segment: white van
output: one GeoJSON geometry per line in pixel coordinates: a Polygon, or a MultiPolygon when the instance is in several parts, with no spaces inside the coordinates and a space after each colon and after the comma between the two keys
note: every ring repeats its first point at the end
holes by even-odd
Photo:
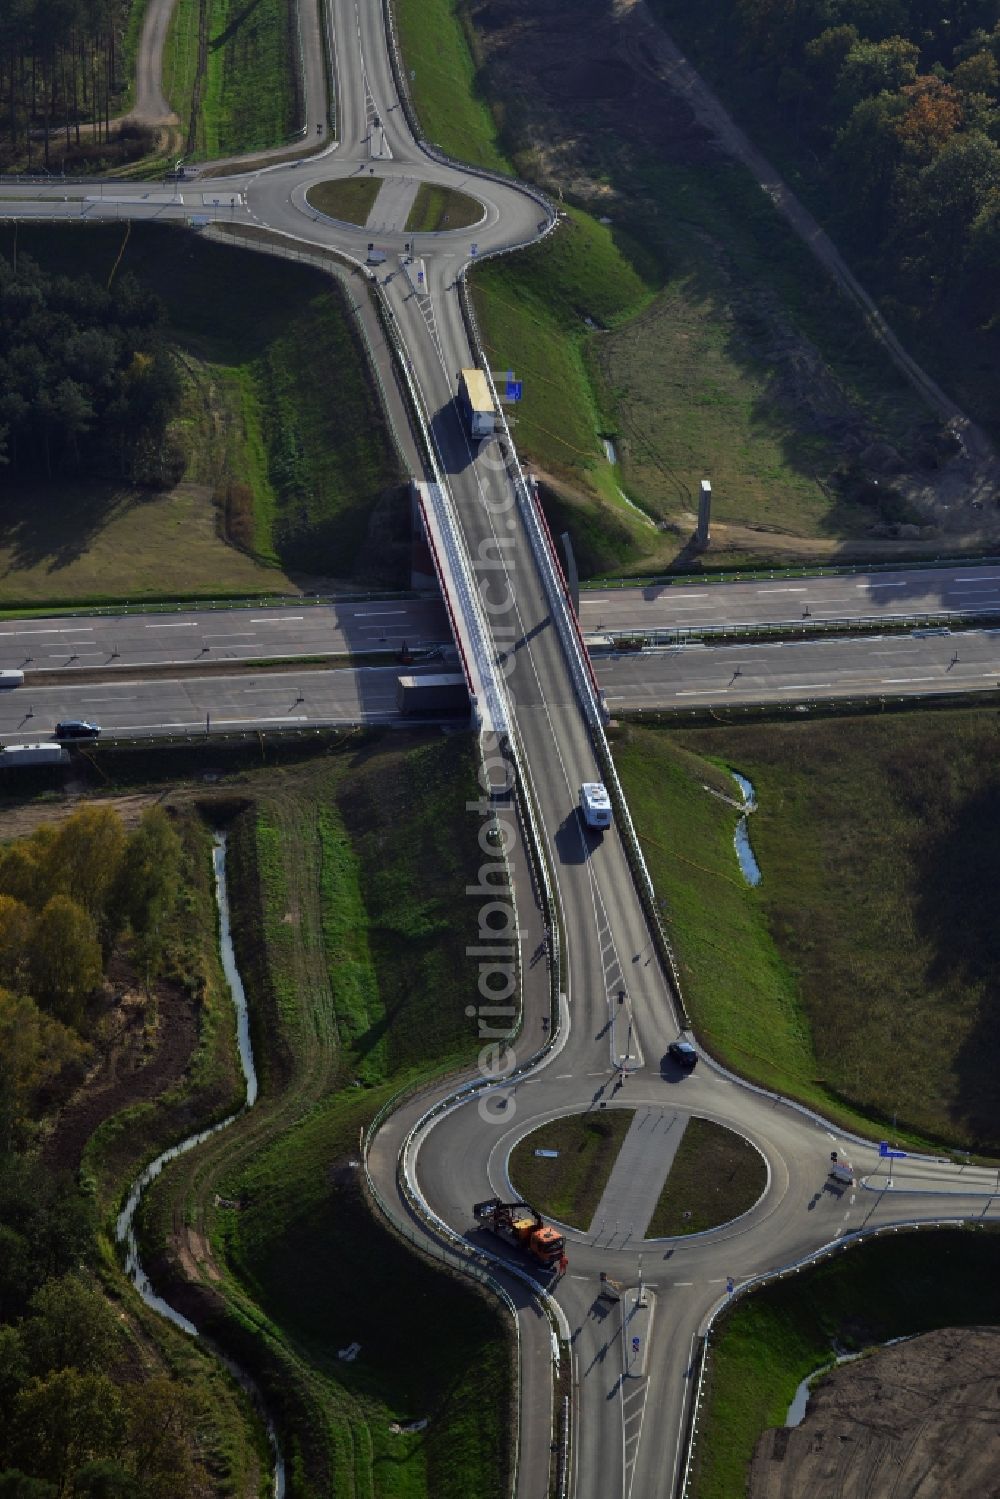
{"type": "Polygon", "coordinates": [[[581,785],[579,797],[581,812],[588,827],[599,830],[607,829],[611,826],[612,818],[610,799],[603,783],[585,783],[581,785]]]}
{"type": "Polygon", "coordinates": [[[11,688],[23,685],[24,679],[24,674],[22,670],[16,669],[4,669],[0,671],[0,689],[7,688],[11,688]]]}

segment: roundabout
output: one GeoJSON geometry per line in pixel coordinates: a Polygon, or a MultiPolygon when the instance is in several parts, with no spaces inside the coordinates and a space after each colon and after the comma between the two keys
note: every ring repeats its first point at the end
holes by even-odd
{"type": "Polygon", "coordinates": [[[507,1169],[511,1195],[529,1202],[572,1237],[576,1234],[596,1241],[611,1222],[628,1223],[631,1239],[646,1243],[716,1230],[746,1215],[768,1189],[768,1169],[763,1155],[743,1135],[700,1116],[674,1109],[636,1110],[623,1104],[607,1110],[563,1115],[523,1136],[509,1154],[507,1169]]]}

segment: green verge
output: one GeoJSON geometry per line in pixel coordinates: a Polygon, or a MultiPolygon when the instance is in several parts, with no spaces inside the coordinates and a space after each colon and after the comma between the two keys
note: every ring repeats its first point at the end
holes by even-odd
{"type": "MultiPolygon", "coordinates": [[[[156,493],[109,481],[8,485],[0,538],[0,602],[163,597],[167,592],[204,597],[296,592],[305,579],[354,578],[361,582],[392,585],[405,576],[409,528],[397,456],[374,392],[366,357],[338,287],[316,271],[153,226],[54,228],[18,225],[19,249],[55,272],[90,275],[105,283],[123,249],[118,275],[131,274],[162,298],[185,392],[169,436],[184,471],[174,488],[156,493]]],[[[10,228],[0,230],[0,250],[10,253],[10,228]]]]}
{"type": "Polygon", "coordinates": [[[209,159],[279,145],[288,138],[300,122],[298,115],[298,41],[294,9],[281,0],[258,0],[248,7],[242,0],[178,0],[172,20],[163,59],[163,90],[183,125],[186,159],[209,159]]]}
{"type": "Polygon", "coordinates": [[[543,1214],[584,1232],[588,1230],[633,1118],[633,1109],[616,1108],[568,1116],[551,1121],[534,1131],[518,1143],[511,1155],[509,1173],[512,1185],[525,1200],[543,1214]],[[557,1159],[538,1157],[535,1152],[542,1147],[559,1151],[557,1159]]]}
{"type": "Polygon", "coordinates": [[[307,202],[318,211],[340,221],[362,226],[366,223],[383,183],[383,178],[366,176],[324,181],[311,185],[306,192],[307,202]]]}
{"type": "Polygon", "coordinates": [[[472,31],[463,27],[457,0],[393,0],[401,47],[409,73],[409,91],[426,138],[458,159],[505,174],[511,171],[500,144],[499,133],[490,108],[480,92],[477,64],[470,46],[472,31]]]}
{"type": "Polygon", "coordinates": [[[648,1239],[702,1232],[728,1222],[749,1210],[763,1194],[767,1176],[765,1163],[759,1152],[740,1135],[707,1119],[692,1117],[688,1122],[645,1234],[648,1239]]]}
{"type": "Polygon", "coordinates": [[[800,1380],[833,1359],[833,1345],[856,1349],[941,1327],[995,1325],[1000,1319],[1000,1236],[992,1229],[925,1231],[875,1240],[738,1302],[713,1335],[699,1426],[692,1499],[729,1499],[746,1492],[747,1468],[759,1435],[769,1427],[782,1425],[800,1380]]]}
{"type": "Polygon", "coordinates": [[[468,195],[437,184],[421,183],[405,226],[407,232],[431,232],[452,231],[479,224],[484,217],[483,204],[468,195]]]}
{"type": "MultiPolygon", "coordinates": [[[[485,349],[494,370],[512,369],[524,386],[524,398],[515,410],[517,443],[528,462],[552,477],[586,489],[568,508],[579,565],[584,573],[623,564],[636,555],[638,533],[652,528],[623,502],[599,435],[614,425],[603,413],[588,373],[587,347],[592,325],[602,329],[627,328],[630,320],[648,304],[656,286],[652,271],[636,245],[574,208],[553,237],[518,256],[481,265],[470,285],[485,349]]],[[[553,493],[548,499],[559,520],[566,517],[553,493]]]]}
{"type": "Polygon", "coordinates": [[[234,1126],[171,1165],[145,1198],[139,1231],[156,1281],[181,1286],[199,1260],[202,1280],[181,1293],[197,1308],[195,1319],[254,1373],[278,1421],[287,1458],[289,1499],[337,1492],[383,1499],[458,1499],[469,1492],[499,1498],[505,1490],[512,1373],[509,1329],[494,1302],[409,1252],[368,1211],[358,1170],[358,1134],[396,1088],[476,1055],[475,1023],[467,1017],[469,931],[455,917],[455,892],[474,882],[482,857],[467,806],[477,786],[468,736],[329,735],[319,754],[283,749],[277,766],[254,771],[247,749],[213,757],[219,777],[211,792],[213,816],[231,818],[229,874],[238,959],[248,994],[261,1094],[257,1105],[234,1126]],[[394,1434],[390,1425],[425,1419],[425,1431],[394,1434]],[[340,1362],[336,1350],[360,1342],[357,1362],[340,1362]]]}
{"type": "Polygon", "coordinates": [[[991,901],[997,878],[997,717],[990,711],[972,708],[826,721],[667,730],[631,727],[617,737],[615,757],[678,957],[688,1007],[697,1033],[725,1064],[779,1091],[799,1098],[856,1127],[872,1127],[910,1139],[990,1152],[1000,1150],[1000,1037],[989,995],[1000,952],[991,901]],[[754,783],[758,802],[749,833],[764,880],[754,889],[743,883],[732,844],[738,812],[705,788],[734,795],[727,766],[737,769],[754,783]]]}

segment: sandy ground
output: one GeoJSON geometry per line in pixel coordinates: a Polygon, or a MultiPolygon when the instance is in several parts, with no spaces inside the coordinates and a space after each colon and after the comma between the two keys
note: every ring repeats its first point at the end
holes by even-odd
{"type": "Polygon", "coordinates": [[[769,1429],[760,1439],[750,1468],[748,1499],[997,1499],[1000,1494],[1000,1329],[942,1329],[880,1351],[834,1371],[812,1392],[804,1421],[796,1428],[769,1429]]]}

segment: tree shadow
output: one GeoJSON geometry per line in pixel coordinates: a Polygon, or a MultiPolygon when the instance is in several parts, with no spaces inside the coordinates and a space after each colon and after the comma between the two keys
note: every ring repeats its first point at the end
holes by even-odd
{"type": "MultiPolygon", "coordinates": [[[[926,841],[921,851],[914,878],[919,894],[915,909],[920,931],[934,944],[927,979],[959,1012],[976,1003],[976,1017],[952,1062],[957,1082],[951,1114],[985,1148],[1000,1143],[1000,989],[996,980],[1000,967],[1000,926],[996,914],[997,892],[1000,887],[1000,782],[993,782],[967,799],[947,826],[926,841]]],[[[933,1057],[935,1071],[948,1067],[948,1057],[933,1057]]]]}

